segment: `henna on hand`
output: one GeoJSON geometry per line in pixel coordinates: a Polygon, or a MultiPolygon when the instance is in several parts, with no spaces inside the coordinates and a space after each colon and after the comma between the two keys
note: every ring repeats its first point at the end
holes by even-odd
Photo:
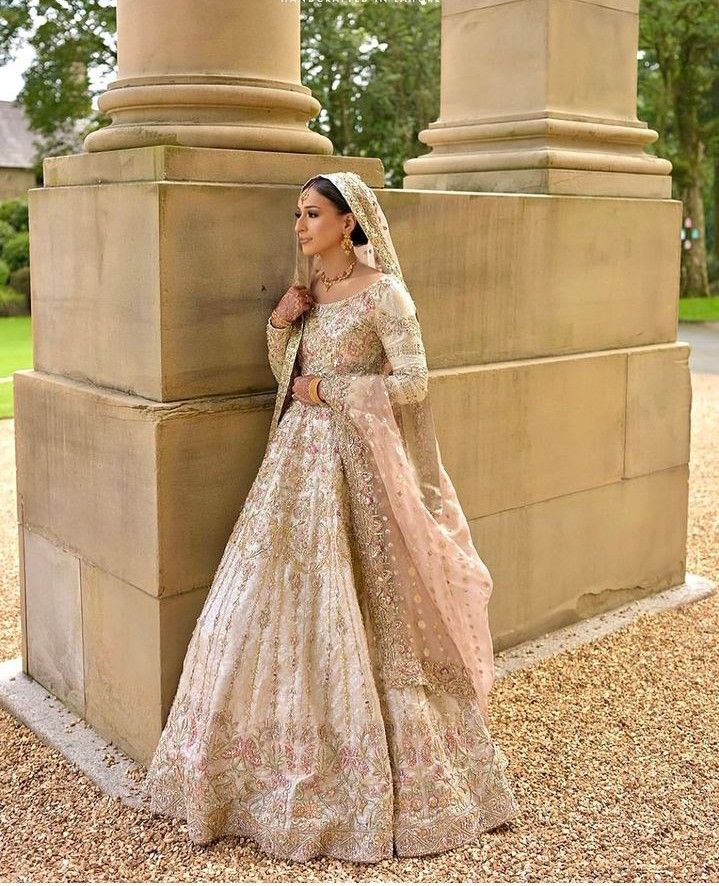
{"type": "Polygon", "coordinates": [[[274,316],[282,323],[292,323],[302,314],[308,310],[314,304],[314,300],[308,288],[299,284],[293,284],[286,292],[278,303],[273,312],[274,316]]]}

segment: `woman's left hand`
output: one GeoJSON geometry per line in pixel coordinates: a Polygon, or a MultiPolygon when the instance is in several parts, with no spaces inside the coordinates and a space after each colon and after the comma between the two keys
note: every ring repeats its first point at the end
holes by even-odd
{"type": "Polygon", "coordinates": [[[308,389],[309,383],[315,376],[311,375],[306,376],[297,376],[294,380],[292,388],[292,399],[308,404],[315,405],[319,405],[313,402],[309,397],[308,389]]]}
{"type": "MultiPolygon", "coordinates": [[[[299,376],[295,377],[292,388],[292,399],[299,400],[304,403],[314,405],[318,405],[309,398],[308,387],[310,380],[317,376],[311,375],[299,376]]],[[[392,367],[390,362],[386,361],[383,365],[382,370],[385,375],[392,374],[392,367]]],[[[318,388],[318,395],[322,398],[321,388],[318,388]]]]}

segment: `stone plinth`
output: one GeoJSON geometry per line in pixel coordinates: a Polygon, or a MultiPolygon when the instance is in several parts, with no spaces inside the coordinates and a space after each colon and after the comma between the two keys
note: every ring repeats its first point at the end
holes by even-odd
{"type": "Polygon", "coordinates": [[[658,198],[671,197],[670,163],[644,151],[658,136],[636,117],[638,0],[514,0],[442,0],[441,116],[418,135],[432,151],[405,163],[405,187],[423,189],[580,194],[658,198]]]}

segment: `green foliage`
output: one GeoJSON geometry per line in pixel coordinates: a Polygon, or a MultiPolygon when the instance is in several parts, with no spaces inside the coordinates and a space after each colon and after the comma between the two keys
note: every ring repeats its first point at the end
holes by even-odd
{"type": "Polygon", "coordinates": [[[15,198],[4,201],[0,203],[0,220],[12,226],[15,231],[27,231],[29,226],[28,219],[28,205],[26,199],[15,198]]]}
{"type": "Polygon", "coordinates": [[[16,234],[5,242],[2,254],[2,257],[12,272],[20,268],[29,265],[29,235],[27,231],[21,231],[16,234]]]}
{"type": "MultiPolygon", "coordinates": [[[[336,154],[380,157],[384,161],[388,185],[401,186],[403,161],[427,150],[417,137],[439,114],[440,0],[417,0],[411,3],[347,2],[302,4],[302,79],[321,103],[322,111],[309,127],[330,137],[336,154]]],[[[89,132],[110,121],[92,108],[93,84],[116,67],[116,14],[112,0],[1,0],[4,12],[0,20],[0,64],[10,60],[23,42],[30,42],[37,56],[26,73],[25,84],[19,96],[34,129],[40,133],[39,157],[81,151],[82,141],[89,132]]]]}
{"type": "Polygon", "coordinates": [[[302,6],[302,79],[323,106],[319,116],[309,127],[331,139],[336,154],[379,157],[384,162],[387,186],[401,187],[404,161],[427,150],[417,137],[419,132],[439,116],[440,4],[432,2],[402,3],[309,3],[302,6]]]}
{"type": "Polygon", "coordinates": [[[92,100],[97,91],[92,86],[90,77],[114,72],[117,60],[115,41],[116,19],[115,3],[110,0],[2,0],[3,13],[0,17],[0,65],[11,61],[22,44],[29,43],[37,55],[26,72],[24,85],[18,97],[23,105],[32,129],[38,133],[38,157],[81,151],[83,138],[88,132],[109,121],[99,112],[92,110],[92,100]]]}
{"type": "Polygon", "coordinates": [[[719,148],[719,4],[698,0],[642,0],[640,20],[639,117],[648,121],[659,133],[659,139],[655,146],[656,153],[672,160],[674,181],[681,188],[693,173],[694,158],[683,153],[682,146],[687,140],[696,138],[714,154],[719,148]]]}
{"type": "Polygon", "coordinates": [[[0,317],[4,317],[24,315],[28,313],[28,305],[26,296],[5,285],[0,285],[0,317]]]}
{"type": "Polygon", "coordinates": [[[31,274],[29,266],[25,266],[19,268],[11,273],[8,282],[11,287],[29,298],[31,294],[31,274]]]}
{"type": "Polygon", "coordinates": [[[0,254],[1,256],[5,243],[14,236],[17,232],[7,221],[0,220],[0,254]]]}
{"type": "MultiPolygon", "coordinates": [[[[0,203],[0,263],[0,286],[7,284],[12,272],[18,273],[20,269],[29,265],[28,209],[26,200],[18,199],[11,199],[0,203]]],[[[25,279],[21,277],[17,279],[21,281],[25,279]]]]}
{"type": "Polygon", "coordinates": [[[659,141],[653,146],[656,153],[669,159],[673,165],[673,196],[683,202],[685,215],[691,216],[700,233],[700,240],[693,241],[691,250],[682,250],[682,292],[708,294],[707,247],[714,240],[714,251],[719,255],[719,246],[710,208],[715,203],[714,219],[719,218],[719,183],[716,179],[719,166],[719,3],[702,0],[642,0],[640,11],[640,48],[638,116],[659,132],[659,141]]]}

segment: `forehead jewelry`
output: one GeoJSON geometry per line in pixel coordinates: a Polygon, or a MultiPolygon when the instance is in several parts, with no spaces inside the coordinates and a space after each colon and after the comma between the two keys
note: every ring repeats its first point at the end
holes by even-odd
{"type": "Polygon", "coordinates": [[[309,189],[305,189],[301,194],[299,198],[299,202],[302,206],[308,197],[309,193],[309,189]]]}

